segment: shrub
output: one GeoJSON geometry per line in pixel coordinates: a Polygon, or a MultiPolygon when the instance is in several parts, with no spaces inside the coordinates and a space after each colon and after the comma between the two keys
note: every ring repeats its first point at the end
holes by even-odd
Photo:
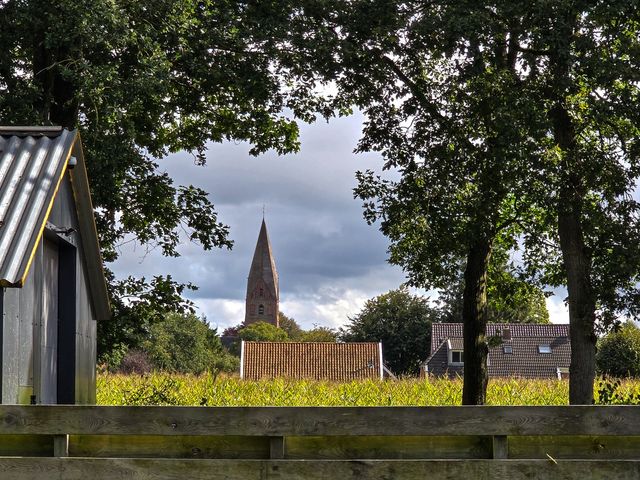
{"type": "Polygon", "coordinates": [[[600,340],[598,347],[597,360],[596,358],[597,367],[600,373],[617,377],[640,376],[640,329],[629,321],[618,330],[610,333],[600,340]]]}
{"type": "Polygon", "coordinates": [[[219,338],[214,330],[210,328],[205,320],[192,315],[168,314],[164,320],[150,327],[149,339],[142,343],[144,349],[157,369],[183,373],[201,373],[208,370],[223,368],[234,368],[225,358],[229,355],[223,348],[219,338]]]}
{"type": "Polygon", "coordinates": [[[152,363],[147,353],[141,350],[133,349],[127,352],[122,359],[119,366],[118,371],[124,374],[135,374],[142,375],[151,372],[153,369],[152,363]]]}

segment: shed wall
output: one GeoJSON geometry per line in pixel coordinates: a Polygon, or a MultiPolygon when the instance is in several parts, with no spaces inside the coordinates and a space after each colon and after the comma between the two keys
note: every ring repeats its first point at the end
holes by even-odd
{"type": "Polygon", "coordinates": [[[65,240],[76,246],[76,261],[77,269],[75,286],[61,285],[61,288],[75,288],[76,296],[76,350],[75,401],[80,404],[95,403],[96,365],[96,334],[97,328],[93,306],[91,305],[88,275],[85,264],[83,247],[79,233],[79,226],[73,193],[68,173],[62,182],[49,219],[50,223],[62,229],[74,228],[74,232],[64,236],[65,240]]]}
{"type": "MultiPolygon", "coordinates": [[[[5,288],[2,312],[2,333],[3,347],[0,351],[2,356],[2,403],[29,403],[31,395],[35,394],[39,403],[41,397],[38,382],[34,383],[34,378],[40,378],[40,367],[42,359],[41,344],[45,337],[41,326],[43,294],[43,240],[41,238],[24,284],[23,288],[5,288]]],[[[76,316],[75,329],[75,402],[83,404],[95,402],[96,330],[95,310],[91,304],[88,280],[73,193],[68,172],[62,181],[48,220],[49,226],[56,230],[74,229],[69,234],[59,233],[50,233],[48,238],[67,242],[76,247],[76,260],[77,270],[75,278],[75,285],[59,285],[60,289],[75,289],[76,316]]]]}
{"type": "Polygon", "coordinates": [[[13,403],[29,404],[31,395],[37,394],[33,377],[38,375],[40,357],[38,349],[34,349],[34,345],[39,345],[40,325],[40,320],[42,313],[42,248],[40,244],[32,261],[31,272],[27,277],[24,286],[20,288],[6,288],[4,298],[2,374],[3,373],[2,403],[13,403]]]}

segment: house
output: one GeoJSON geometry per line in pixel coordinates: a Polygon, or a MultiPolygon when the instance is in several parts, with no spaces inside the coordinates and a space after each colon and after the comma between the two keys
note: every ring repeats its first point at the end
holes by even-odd
{"type": "MultiPolygon", "coordinates": [[[[488,323],[486,331],[491,343],[488,358],[488,373],[490,377],[561,378],[568,378],[571,353],[568,324],[502,324],[488,323]]],[[[432,331],[430,355],[422,365],[422,374],[430,374],[438,376],[450,376],[462,375],[464,370],[463,323],[433,323],[432,331]]]]}
{"type": "Polygon", "coordinates": [[[96,321],[109,318],[110,310],[79,132],[56,127],[0,127],[0,313],[0,387],[2,403],[13,404],[86,404],[95,403],[96,339],[96,321]]]}
{"type": "Polygon", "coordinates": [[[349,381],[359,379],[383,379],[384,369],[382,355],[382,344],[373,342],[369,343],[279,342],[259,342],[243,341],[241,345],[241,356],[240,375],[242,379],[253,380],[281,377],[296,379],[304,379],[338,381],[349,381]]]}

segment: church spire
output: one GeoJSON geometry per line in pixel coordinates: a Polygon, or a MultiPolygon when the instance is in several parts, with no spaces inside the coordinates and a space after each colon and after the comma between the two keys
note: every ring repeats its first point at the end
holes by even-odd
{"type": "Polygon", "coordinates": [[[279,327],[278,313],[279,309],[279,291],[278,276],[264,218],[263,218],[248,278],[246,300],[245,325],[259,321],[263,321],[279,327]]]}

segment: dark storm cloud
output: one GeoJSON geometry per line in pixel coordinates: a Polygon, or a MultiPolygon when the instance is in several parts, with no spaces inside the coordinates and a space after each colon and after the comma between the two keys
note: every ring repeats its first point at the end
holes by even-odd
{"type": "MultiPolygon", "coordinates": [[[[243,318],[246,281],[262,218],[263,204],[266,208],[266,221],[280,278],[281,308],[306,328],[321,324],[335,327],[346,322],[348,317],[356,314],[367,299],[397,287],[404,279],[401,269],[386,264],[387,241],[374,226],[367,226],[362,217],[361,202],[352,198],[356,170],[381,169],[381,159],[375,155],[354,155],[352,151],[360,134],[362,120],[359,116],[301,127],[301,153],[279,157],[271,152],[254,159],[248,155],[249,146],[242,144],[211,145],[207,155],[208,166],[197,167],[188,153],[175,154],[158,162],[161,170],[166,170],[177,184],[192,184],[207,190],[219,213],[219,220],[230,226],[234,247],[232,251],[220,250],[205,252],[197,245],[188,242],[181,246],[181,258],[167,260],[156,251],[148,252],[132,243],[122,248],[122,258],[112,267],[118,276],[171,274],[177,281],[194,283],[201,288],[189,295],[212,323],[222,328],[239,323],[243,318]]],[[[548,302],[553,320],[561,319],[566,308],[561,302],[551,298],[548,302]]]]}
{"type": "MultiPolygon", "coordinates": [[[[230,226],[234,247],[232,251],[218,250],[204,253],[197,245],[186,244],[181,247],[182,256],[177,259],[162,258],[157,251],[149,253],[140,248],[135,251],[125,250],[115,269],[117,273],[151,274],[170,273],[178,281],[190,281],[201,287],[192,298],[244,300],[246,279],[261,221],[263,204],[266,209],[266,220],[280,277],[282,299],[308,298],[339,281],[347,280],[363,291],[368,291],[367,278],[373,269],[393,269],[385,264],[387,241],[374,226],[368,226],[362,218],[361,202],[353,199],[352,189],[355,185],[355,171],[370,168],[379,169],[380,159],[374,155],[354,155],[352,151],[360,134],[361,118],[352,117],[301,127],[301,153],[279,157],[271,152],[256,158],[248,156],[248,146],[243,144],[211,145],[207,154],[207,167],[198,167],[188,153],[175,154],[159,162],[161,170],[166,170],[177,184],[193,184],[208,191],[222,222],[230,226]]],[[[398,279],[397,271],[390,279],[398,279]]]]}

